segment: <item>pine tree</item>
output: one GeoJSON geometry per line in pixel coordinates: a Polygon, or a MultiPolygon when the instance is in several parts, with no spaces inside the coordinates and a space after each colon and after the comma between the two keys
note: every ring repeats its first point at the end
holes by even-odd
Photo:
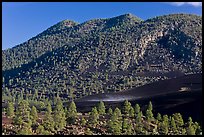
{"type": "Polygon", "coordinates": [[[44,133],[44,127],[41,125],[39,125],[36,130],[37,135],[43,135],[44,133]]]}
{"type": "Polygon", "coordinates": [[[169,126],[168,117],[169,116],[165,115],[163,116],[163,120],[160,126],[161,132],[162,134],[167,135],[169,130],[168,131],[169,126]]]}
{"type": "Polygon", "coordinates": [[[196,131],[192,121],[192,118],[190,116],[188,120],[187,134],[188,135],[195,135],[196,131]]]}
{"type": "Polygon", "coordinates": [[[162,120],[162,118],[160,113],[157,113],[157,118],[156,118],[160,123],[162,120]]]}
{"type": "Polygon", "coordinates": [[[35,106],[32,106],[31,113],[31,119],[33,124],[36,124],[38,117],[37,111],[35,106]]]}
{"type": "Polygon", "coordinates": [[[140,111],[140,107],[139,104],[136,104],[134,108],[135,114],[136,117],[140,111]]]}
{"type": "Polygon", "coordinates": [[[193,124],[192,118],[190,116],[188,119],[188,126],[192,126],[193,124]]]}
{"type": "Polygon", "coordinates": [[[75,101],[72,101],[69,106],[67,110],[67,122],[72,124],[75,123],[76,117],[77,119],[77,113],[76,106],[74,102],[75,101]]]}
{"type": "Polygon", "coordinates": [[[22,127],[21,127],[19,131],[18,129],[17,135],[32,135],[32,133],[31,129],[30,124],[26,123],[24,123],[22,127]]]}
{"type": "Polygon", "coordinates": [[[85,135],[92,135],[93,134],[91,130],[89,129],[91,128],[87,128],[85,132],[85,135]]]}
{"type": "Polygon", "coordinates": [[[202,130],[200,126],[197,122],[194,123],[194,127],[196,130],[196,135],[202,135],[202,130]]]}
{"type": "Polygon", "coordinates": [[[119,118],[117,119],[122,120],[122,116],[121,111],[120,109],[116,107],[114,111],[114,114],[119,118]]]}
{"type": "Polygon", "coordinates": [[[104,104],[101,100],[100,103],[98,105],[98,112],[100,115],[104,115],[105,113],[105,109],[106,109],[104,104]]]}
{"type": "Polygon", "coordinates": [[[120,115],[119,112],[120,114],[120,109],[118,112],[118,108],[116,108],[113,114],[108,122],[108,126],[111,133],[113,133],[113,135],[120,135],[121,133],[122,127],[122,123],[121,119],[119,115],[120,115]]]}
{"type": "Polygon", "coordinates": [[[60,98],[58,98],[54,112],[54,116],[55,128],[57,131],[61,130],[65,127],[66,123],[66,119],[64,111],[62,102],[60,98]]]}
{"type": "Polygon", "coordinates": [[[184,124],[184,122],[181,114],[180,113],[177,113],[173,114],[174,119],[176,123],[177,127],[182,127],[184,124]]]}
{"type": "Polygon", "coordinates": [[[84,126],[86,125],[86,119],[85,121],[84,116],[81,120],[81,125],[84,126]]]}
{"type": "Polygon", "coordinates": [[[112,116],[113,112],[113,111],[110,107],[108,110],[108,115],[111,116],[112,116]]]}
{"type": "Polygon", "coordinates": [[[182,135],[186,135],[186,129],[184,128],[182,128],[181,133],[182,135]]]}
{"type": "Polygon", "coordinates": [[[131,103],[129,102],[127,101],[129,100],[125,100],[123,109],[123,113],[127,116],[129,116],[129,112],[131,107],[131,103]]]}
{"type": "Polygon", "coordinates": [[[127,129],[126,134],[129,135],[133,135],[134,134],[133,129],[133,127],[131,123],[129,123],[127,127],[127,129]]]}
{"type": "Polygon", "coordinates": [[[152,121],[154,117],[153,116],[152,109],[152,105],[151,100],[148,105],[148,107],[146,111],[146,117],[148,122],[151,122],[152,121]]]}
{"type": "Polygon", "coordinates": [[[196,132],[193,126],[191,125],[192,126],[189,125],[187,129],[187,135],[196,135],[195,132],[196,132]]]}
{"type": "Polygon", "coordinates": [[[8,107],[7,105],[6,113],[7,117],[12,118],[14,115],[14,106],[12,102],[8,102],[8,107]]]}
{"type": "Polygon", "coordinates": [[[132,106],[129,111],[129,115],[130,117],[134,117],[134,112],[135,114],[134,109],[132,106]]]}
{"type": "Polygon", "coordinates": [[[126,133],[127,132],[127,128],[129,124],[128,121],[128,119],[126,118],[123,119],[122,128],[123,132],[126,133]]]}
{"type": "Polygon", "coordinates": [[[19,125],[20,127],[20,128],[24,125],[26,125],[28,127],[32,125],[32,121],[30,119],[30,110],[29,103],[25,100],[21,100],[23,101],[19,102],[17,109],[16,114],[14,118],[14,124],[19,125]]]}
{"type": "Polygon", "coordinates": [[[140,124],[142,121],[142,114],[143,116],[142,111],[140,111],[136,116],[136,124],[140,124]]]}
{"type": "Polygon", "coordinates": [[[50,131],[54,131],[54,127],[55,125],[54,120],[52,114],[52,108],[50,104],[48,104],[47,107],[47,112],[45,114],[46,119],[43,121],[43,125],[46,130],[50,131]]]}
{"type": "Polygon", "coordinates": [[[94,107],[94,109],[93,107],[89,117],[90,120],[88,121],[91,123],[88,123],[94,127],[98,124],[99,115],[96,107],[94,107]]]}
{"type": "Polygon", "coordinates": [[[178,132],[174,118],[172,116],[170,124],[171,128],[171,132],[172,130],[174,134],[178,134],[178,132]]]}

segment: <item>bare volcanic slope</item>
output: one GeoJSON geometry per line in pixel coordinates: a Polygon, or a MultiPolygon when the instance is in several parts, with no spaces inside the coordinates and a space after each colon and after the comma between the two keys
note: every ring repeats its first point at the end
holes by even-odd
{"type": "Polygon", "coordinates": [[[121,91],[127,91],[129,89],[157,81],[192,73],[201,73],[202,55],[202,17],[188,14],[175,14],[162,16],[142,21],[133,15],[129,14],[125,14],[120,16],[108,19],[97,19],[78,24],[69,21],[65,21],[53,27],[24,43],[8,50],[3,51],[3,88],[3,97],[18,97],[22,94],[29,98],[38,98],[33,94],[39,94],[40,98],[52,98],[58,94],[65,101],[95,94],[104,93],[111,93],[121,91]],[[174,73],[173,77],[168,74],[174,73]]]}
{"type": "Polygon", "coordinates": [[[108,93],[93,95],[81,98],[81,99],[76,100],[76,102],[97,102],[101,101],[108,102],[123,102],[126,100],[138,100],[146,98],[151,98],[155,96],[163,95],[167,95],[172,93],[189,92],[201,91],[202,89],[202,74],[188,74],[190,75],[181,76],[181,77],[164,80],[159,81],[144,85],[145,86],[138,87],[123,91],[114,93],[108,93]]]}
{"type": "Polygon", "coordinates": [[[79,112],[87,112],[91,110],[91,108],[99,103],[99,101],[103,101],[106,105],[107,110],[110,107],[114,108],[117,107],[121,108],[124,104],[124,100],[129,100],[132,105],[139,104],[142,106],[142,110],[146,110],[146,105],[151,101],[153,103],[155,116],[158,112],[162,114],[168,114],[170,115],[174,113],[181,113],[186,121],[190,115],[194,119],[202,123],[202,74],[191,74],[176,78],[160,81],[149,84],[139,87],[135,88],[125,91],[114,93],[109,93],[95,95],[84,97],[80,99],[75,100],[79,112]]]}

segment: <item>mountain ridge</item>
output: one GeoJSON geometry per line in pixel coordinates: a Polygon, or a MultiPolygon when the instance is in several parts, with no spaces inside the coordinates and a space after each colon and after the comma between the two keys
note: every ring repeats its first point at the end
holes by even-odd
{"type": "MultiPolygon", "coordinates": [[[[34,89],[40,92],[45,96],[53,97],[56,94],[68,99],[77,98],[88,95],[106,92],[116,92],[139,86],[159,80],[172,78],[174,76],[167,76],[166,73],[177,72],[185,74],[202,72],[202,36],[202,32],[200,28],[202,28],[202,18],[198,16],[179,14],[166,15],[143,21],[138,22],[137,18],[129,14],[125,14],[109,19],[98,19],[85,22],[81,24],[77,24],[71,22],[72,25],[68,27],[62,25],[58,30],[48,33],[36,38],[36,42],[31,40],[20,46],[23,48],[7,51],[3,51],[3,68],[4,86],[12,90],[19,90],[23,89],[27,92],[32,93],[34,89]],[[150,76],[148,73],[156,74],[150,76]],[[117,18],[123,18],[117,21],[117,18]]],[[[15,91],[12,93],[16,96],[17,92],[15,91]]]]}

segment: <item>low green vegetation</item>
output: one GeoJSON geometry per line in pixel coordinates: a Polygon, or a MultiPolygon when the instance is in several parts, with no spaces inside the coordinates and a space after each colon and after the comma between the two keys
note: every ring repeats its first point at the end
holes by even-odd
{"type": "MultiPolygon", "coordinates": [[[[60,98],[57,98],[57,101],[54,107],[53,111],[50,103],[47,104],[46,109],[43,113],[36,113],[39,112],[34,106],[30,107],[28,101],[22,99],[17,106],[14,113],[14,117],[11,117],[10,113],[6,113],[8,118],[12,120],[10,128],[3,126],[2,133],[5,134],[32,135],[70,135],[72,134],[77,135],[81,134],[86,135],[202,135],[202,128],[198,123],[193,121],[191,117],[186,121],[184,121],[180,113],[176,113],[172,115],[162,115],[159,113],[154,116],[153,113],[153,105],[151,101],[147,104],[146,109],[142,111],[139,104],[135,104],[134,115],[130,115],[127,110],[131,110],[132,105],[129,101],[125,101],[122,109],[123,111],[119,108],[113,108],[113,112],[111,108],[105,109],[105,105],[102,101],[98,103],[97,107],[93,107],[91,111],[87,113],[82,113],[78,112],[74,101],[70,102],[67,108],[67,114],[65,114],[66,107],[63,106],[60,98]],[[143,111],[147,113],[143,116],[143,111]]],[[[11,109],[13,105],[9,104],[7,108],[11,109]]]]}

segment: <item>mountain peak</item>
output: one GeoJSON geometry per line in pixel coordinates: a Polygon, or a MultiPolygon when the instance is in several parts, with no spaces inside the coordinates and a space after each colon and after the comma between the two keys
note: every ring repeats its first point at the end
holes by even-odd
{"type": "Polygon", "coordinates": [[[74,26],[79,24],[78,23],[71,20],[66,20],[68,19],[64,20],[60,22],[59,21],[59,25],[65,26],[68,27],[74,26]]]}
{"type": "Polygon", "coordinates": [[[116,17],[115,18],[126,21],[129,20],[127,21],[132,21],[139,22],[144,21],[142,19],[130,13],[127,13],[116,17]]]}

